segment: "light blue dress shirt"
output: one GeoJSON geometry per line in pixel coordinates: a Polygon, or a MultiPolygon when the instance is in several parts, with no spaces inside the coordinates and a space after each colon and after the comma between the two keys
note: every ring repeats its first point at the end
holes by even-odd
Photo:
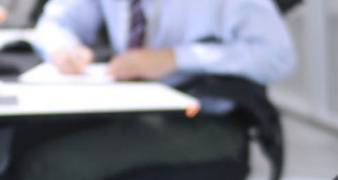
{"type": "MultiPolygon", "coordinates": [[[[144,0],[143,5],[148,23],[147,30],[146,46],[150,48],[171,48],[175,50],[178,69],[177,74],[181,73],[186,74],[202,73],[243,76],[262,84],[268,84],[285,76],[293,69],[295,62],[293,46],[286,27],[272,0],[144,0]],[[216,37],[221,42],[200,42],[199,40],[209,37],[216,37]]],[[[116,53],[121,53],[125,51],[127,46],[130,17],[129,6],[130,0],[51,0],[46,7],[36,29],[35,47],[48,62],[50,55],[59,49],[71,49],[75,46],[82,43],[89,45],[95,43],[99,27],[104,22],[107,26],[112,49],[116,53]]]]}

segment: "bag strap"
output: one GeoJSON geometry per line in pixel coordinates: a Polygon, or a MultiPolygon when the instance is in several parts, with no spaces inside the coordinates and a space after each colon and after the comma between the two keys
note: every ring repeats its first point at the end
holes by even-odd
{"type": "Polygon", "coordinates": [[[279,8],[282,13],[285,14],[287,13],[293,8],[297,5],[301,4],[304,1],[302,0],[275,0],[275,2],[279,8]]]}
{"type": "MultiPolygon", "coordinates": [[[[210,76],[203,75],[199,76],[196,76],[177,86],[177,88],[201,99],[208,97],[219,99],[229,100],[235,103],[238,108],[240,108],[245,115],[243,121],[245,121],[250,127],[255,129],[257,133],[256,136],[265,154],[268,158],[272,167],[271,180],[276,180],[280,179],[283,169],[283,161],[284,157],[282,127],[281,127],[279,114],[275,108],[268,99],[266,92],[266,88],[250,80],[243,78],[232,76],[210,76]]],[[[202,115],[203,113],[203,107],[204,103],[202,101],[202,115]]],[[[224,111],[224,115],[228,114],[224,111]]]]}

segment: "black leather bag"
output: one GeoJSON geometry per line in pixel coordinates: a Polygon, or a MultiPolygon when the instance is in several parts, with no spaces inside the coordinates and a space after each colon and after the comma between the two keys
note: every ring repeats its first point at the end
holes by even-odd
{"type": "Polygon", "coordinates": [[[303,0],[275,0],[276,3],[279,7],[282,13],[286,13],[294,7],[299,4],[302,3],[303,0]]]}
{"type": "MultiPolygon", "coordinates": [[[[245,130],[251,138],[257,139],[270,162],[272,169],[271,180],[276,180],[280,179],[283,170],[284,150],[282,127],[281,126],[279,114],[267,97],[266,88],[250,80],[244,78],[233,76],[210,76],[203,75],[199,76],[196,76],[176,87],[200,99],[219,99],[230,100],[236,104],[235,116],[243,124],[247,126],[245,130]],[[254,132],[256,133],[249,134],[249,132],[254,132]]],[[[211,102],[205,103],[202,100],[202,115],[203,113],[203,105],[207,105],[211,102]]],[[[226,116],[227,112],[224,112],[223,116],[226,116]]],[[[222,114],[217,114],[217,116],[222,116],[222,114]]]]}

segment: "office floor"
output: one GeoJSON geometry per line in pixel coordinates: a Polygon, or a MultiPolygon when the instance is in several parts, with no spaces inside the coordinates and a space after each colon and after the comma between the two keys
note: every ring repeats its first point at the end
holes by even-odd
{"type": "MultiPolygon", "coordinates": [[[[289,117],[283,119],[286,137],[287,151],[285,175],[283,180],[332,180],[338,173],[338,133],[332,133],[305,123],[299,120],[295,120],[289,117]]],[[[267,176],[267,164],[256,145],[254,145],[252,156],[252,161],[253,165],[252,174],[249,180],[265,180],[267,176]]]]}

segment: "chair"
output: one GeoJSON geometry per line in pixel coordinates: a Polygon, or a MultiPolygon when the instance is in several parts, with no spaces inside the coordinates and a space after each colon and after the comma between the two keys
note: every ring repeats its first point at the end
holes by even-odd
{"type": "Polygon", "coordinates": [[[49,1],[47,0],[37,0],[37,2],[33,12],[30,17],[32,21],[32,22],[36,23],[38,19],[43,11],[43,9],[44,5],[49,1]]]}

